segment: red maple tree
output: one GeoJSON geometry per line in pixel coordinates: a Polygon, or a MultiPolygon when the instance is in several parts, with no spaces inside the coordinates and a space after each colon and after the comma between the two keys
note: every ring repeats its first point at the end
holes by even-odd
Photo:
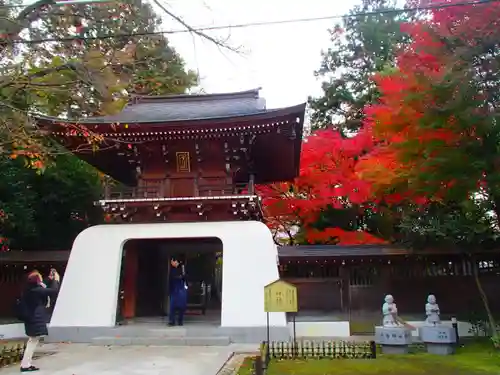
{"type": "Polygon", "coordinates": [[[293,239],[299,229],[304,240],[310,243],[365,244],[381,243],[386,242],[363,229],[348,230],[337,227],[324,228],[320,230],[315,228],[315,223],[319,216],[326,208],[337,209],[353,209],[361,211],[374,207],[370,183],[361,179],[356,172],[356,166],[360,157],[374,148],[370,131],[361,131],[353,137],[349,138],[342,137],[338,132],[331,130],[321,130],[314,133],[304,140],[301,153],[300,176],[292,183],[280,183],[258,187],[258,192],[263,198],[266,221],[275,234],[285,233],[289,240],[293,239]]]}
{"type": "Polygon", "coordinates": [[[437,5],[423,20],[403,26],[413,41],[404,48],[398,56],[396,69],[386,74],[380,74],[374,78],[382,95],[378,103],[366,108],[365,127],[371,129],[378,149],[363,158],[357,165],[358,171],[366,181],[372,182],[374,191],[387,193],[396,191],[400,198],[419,198],[423,203],[427,200],[464,199],[486,183],[488,168],[472,150],[484,149],[486,140],[496,138],[490,125],[492,102],[498,102],[499,80],[493,76],[500,66],[498,55],[498,39],[500,35],[500,2],[486,2],[482,4],[464,5],[458,0],[450,0],[448,5],[457,6],[439,7],[441,0],[426,0],[424,5],[437,5]]]}
{"type": "MultiPolygon", "coordinates": [[[[469,211],[452,218],[443,216],[444,229],[429,225],[435,237],[446,238],[448,243],[472,254],[485,249],[489,232],[495,232],[490,240],[496,239],[500,220],[500,129],[498,125],[500,102],[500,80],[498,74],[500,67],[500,1],[478,1],[474,4],[465,4],[459,0],[448,0],[445,8],[441,0],[427,0],[426,5],[435,5],[428,16],[405,27],[412,41],[398,56],[396,69],[375,79],[381,94],[380,102],[366,109],[367,119],[365,127],[374,133],[377,149],[358,163],[357,168],[362,177],[373,184],[374,192],[395,192],[410,198],[421,196],[442,202],[445,207],[456,206],[469,207],[469,211]],[[467,225],[459,224],[479,206],[487,207],[478,218],[487,224],[464,221],[467,225]]],[[[474,278],[485,309],[495,342],[500,342],[500,336],[479,276],[479,262],[473,269],[474,278]]]]}
{"type": "Polygon", "coordinates": [[[444,199],[448,195],[457,191],[464,197],[485,182],[485,171],[478,168],[460,177],[457,172],[462,165],[473,165],[461,151],[472,143],[481,143],[483,139],[479,134],[477,126],[470,126],[470,111],[456,114],[456,101],[475,109],[471,113],[480,112],[481,92],[467,90],[477,76],[478,68],[485,76],[498,69],[497,41],[500,37],[500,2],[458,6],[459,0],[447,1],[451,6],[455,2],[457,6],[441,7],[442,0],[417,1],[419,5],[437,5],[418,21],[404,25],[404,31],[409,34],[412,41],[401,50],[395,68],[374,78],[381,93],[380,101],[366,108],[366,120],[360,133],[351,138],[344,138],[332,131],[320,131],[307,138],[303,145],[300,176],[292,183],[259,187],[264,199],[265,211],[269,226],[276,231],[287,232],[291,238],[299,226],[307,242],[330,242],[347,244],[364,243],[377,243],[383,240],[363,230],[348,231],[335,227],[317,230],[314,224],[325,208],[342,209],[355,206],[360,210],[376,210],[383,204],[399,204],[406,200],[417,206],[444,199]],[[481,56],[481,61],[474,61],[475,56],[481,56]]]}

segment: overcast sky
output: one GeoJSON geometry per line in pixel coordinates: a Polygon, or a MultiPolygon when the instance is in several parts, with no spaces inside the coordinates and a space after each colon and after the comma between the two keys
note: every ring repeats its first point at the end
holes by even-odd
{"type": "MultiPolygon", "coordinates": [[[[207,93],[239,91],[262,87],[261,96],[266,97],[268,109],[304,103],[309,95],[318,95],[320,91],[320,82],[314,76],[314,70],[319,67],[321,60],[320,51],[329,47],[328,28],[332,27],[338,19],[232,29],[207,32],[210,36],[225,39],[232,47],[240,47],[240,53],[219,49],[212,43],[187,33],[168,35],[173,45],[186,61],[188,67],[198,72],[201,78],[200,87],[207,93]]],[[[159,0],[167,9],[193,26],[215,26],[342,15],[347,13],[359,0],[159,0]]],[[[160,29],[167,30],[183,29],[181,25],[166,16],[160,29]]],[[[164,12],[157,8],[160,15],[164,12]]],[[[29,0],[24,3],[30,3],[34,0],[29,0]]]]}
{"type": "MultiPolygon", "coordinates": [[[[173,45],[185,59],[189,67],[199,72],[201,79],[201,87],[208,93],[238,91],[262,87],[261,95],[266,98],[268,108],[287,106],[298,104],[307,101],[307,96],[319,93],[320,83],[314,76],[314,70],[318,68],[321,60],[320,54],[322,49],[329,48],[328,30],[337,20],[328,20],[267,26],[263,26],[210,32],[210,35],[228,39],[229,44],[236,47],[241,46],[242,56],[232,52],[220,50],[211,43],[189,34],[177,34],[168,36],[173,45]]],[[[181,16],[191,25],[233,25],[243,23],[314,17],[345,14],[358,0],[214,0],[159,0],[174,13],[181,16]]],[[[162,29],[177,29],[181,26],[166,18],[162,29]]]]}

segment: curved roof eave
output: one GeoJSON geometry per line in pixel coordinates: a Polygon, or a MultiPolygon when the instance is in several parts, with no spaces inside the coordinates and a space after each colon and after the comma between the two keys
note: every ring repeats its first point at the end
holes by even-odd
{"type": "MultiPolygon", "coordinates": [[[[230,119],[250,121],[254,119],[257,120],[262,120],[271,117],[278,117],[301,113],[305,113],[306,103],[293,106],[266,110],[261,112],[236,116],[234,115],[223,116],[208,118],[199,118],[184,120],[166,120],[162,119],[154,120],[150,120],[146,122],[136,121],[126,121],[130,124],[157,124],[180,123],[195,123],[207,121],[208,122],[214,122],[218,120],[226,121],[230,119]]],[[[65,122],[85,125],[86,124],[105,124],[120,123],[120,121],[112,121],[101,118],[86,118],[78,120],[67,119],[49,116],[39,115],[33,116],[37,121],[58,122],[65,122]]]]}

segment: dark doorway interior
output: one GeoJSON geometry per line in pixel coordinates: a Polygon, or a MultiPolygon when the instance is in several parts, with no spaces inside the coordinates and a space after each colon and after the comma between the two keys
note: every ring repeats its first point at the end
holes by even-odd
{"type": "Polygon", "coordinates": [[[166,316],[168,312],[168,285],[171,257],[174,256],[181,261],[184,267],[188,283],[188,316],[196,316],[201,319],[205,316],[213,318],[215,314],[220,316],[222,285],[222,242],[217,238],[192,238],[190,239],[177,239],[133,240],[133,245],[137,250],[136,306],[135,311],[135,317],[153,317],[166,316]]]}
{"type": "Polygon", "coordinates": [[[153,243],[145,243],[144,249],[141,247],[138,253],[138,273],[137,282],[136,313],[137,316],[160,316],[163,312],[163,305],[162,296],[166,288],[162,279],[162,274],[169,269],[162,264],[161,254],[158,247],[153,243]]]}

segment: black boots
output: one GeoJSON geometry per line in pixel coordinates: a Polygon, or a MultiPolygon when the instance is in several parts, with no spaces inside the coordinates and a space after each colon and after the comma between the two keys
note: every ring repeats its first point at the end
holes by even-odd
{"type": "Polygon", "coordinates": [[[30,372],[39,371],[40,369],[32,365],[32,366],[25,368],[21,367],[20,370],[20,372],[30,372]]]}

